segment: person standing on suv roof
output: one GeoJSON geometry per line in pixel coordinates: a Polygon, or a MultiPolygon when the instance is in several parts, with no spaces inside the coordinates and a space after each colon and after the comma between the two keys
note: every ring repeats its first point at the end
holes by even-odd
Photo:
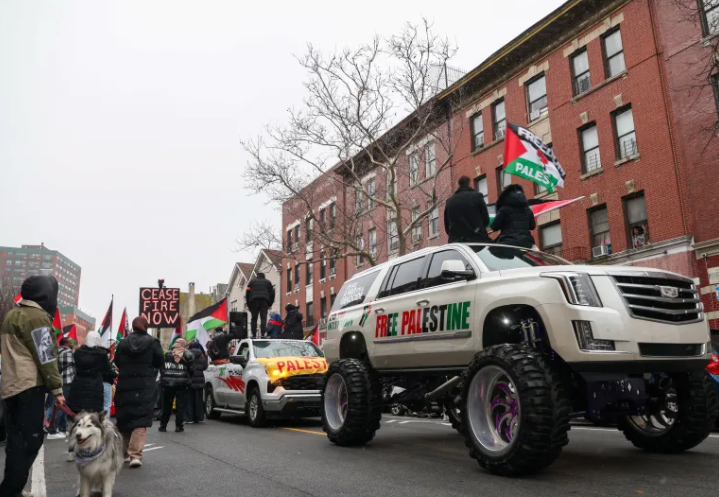
{"type": "Polygon", "coordinates": [[[531,249],[535,243],[531,231],[536,228],[536,221],[533,213],[530,208],[522,187],[517,184],[511,184],[500,195],[496,204],[497,210],[496,216],[492,223],[491,228],[495,231],[501,231],[495,243],[521,247],[531,249]]]}
{"type": "Polygon", "coordinates": [[[444,223],[449,243],[493,243],[486,232],[489,224],[489,213],[483,195],[470,187],[470,177],[462,176],[458,181],[459,189],[446,201],[444,215],[444,223]]]}
{"type": "Polygon", "coordinates": [[[265,274],[260,272],[248,284],[245,295],[248,308],[251,314],[251,338],[257,338],[257,319],[259,314],[260,320],[260,334],[263,338],[266,334],[267,315],[269,308],[274,304],[275,298],[275,289],[271,282],[265,278],[265,274]]]}

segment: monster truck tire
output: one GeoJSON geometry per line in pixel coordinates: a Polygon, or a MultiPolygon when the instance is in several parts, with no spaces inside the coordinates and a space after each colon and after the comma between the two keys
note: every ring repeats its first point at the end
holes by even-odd
{"type": "Polygon", "coordinates": [[[636,447],[650,452],[661,453],[679,453],[690,449],[698,445],[708,437],[716,421],[719,410],[716,391],[704,370],[687,374],[681,385],[677,385],[678,404],[678,417],[671,428],[662,434],[653,436],[649,434],[639,431],[629,419],[625,418],[620,421],[619,428],[630,442],[636,447]]]}
{"type": "Polygon", "coordinates": [[[454,429],[460,434],[464,434],[462,417],[461,410],[454,406],[453,399],[446,399],[443,405],[449,421],[453,429],[454,429]]]}
{"type": "Polygon", "coordinates": [[[205,414],[208,419],[215,420],[219,419],[221,415],[221,412],[216,410],[216,404],[214,400],[213,392],[212,387],[208,384],[205,391],[205,414]]]}
{"type": "Polygon", "coordinates": [[[356,446],[363,445],[372,440],[379,427],[382,412],[381,389],[377,376],[369,365],[357,359],[342,359],[330,365],[325,377],[325,384],[322,390],[322,420],[323,428],[331,442],[341,446],[356,446]]]}
{"type": "MultiPolygon", "coordinates": [[[[560,455],[563,447],[568,443],[569,419],[571,408],[567,387],[562,376],[553,370],[547,357],[524,345],[507,344],[490,347],[476,354],[463,376],[461,413],[466,445],[470,450],[470,456],[477,460],[480,466],[495,474],[507,476],[517,476],[535,473],[552,464],[560,455]],[[473,379],[479,374],[491,372],[498,372],[513,384],[513,393],[518,405],[516,417],[518,421],[512,438],[504,448],[490,449],[481,444],[476,434],[480,421],[475,414],[481,412],[481,405],[487,405],[489,400],[476,401],[479,394],[473,379]],[[469,405],[471,398],[474,403],[469,405]]],[[[502,382],[507,391],[511,390],[506,382],[502,382]]],[[[492,419],[488,413],[485,419],[492,419]]]]}

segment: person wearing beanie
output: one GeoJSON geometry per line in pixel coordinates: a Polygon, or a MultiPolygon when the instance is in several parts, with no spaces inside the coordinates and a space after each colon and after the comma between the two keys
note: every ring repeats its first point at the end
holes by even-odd
{"type": "Polygon", "coordinates": [[[187,391],[190,387],[194,355],[186,349],[186,340],[178,337],[172,345],[172,350],[165,354],[162,366],[160,383],[163,390],[163,408],[159,431],[166,432],[168,423],[172,412],[173,404],[176,400],[176,407],[175,432],[184,432],[183,424],[186,411],[187,391]]]}
{"type": "Polygon", "coordinates": [[[302,327],[303,315],[299,312],[299,308],[294,306],[291,304],[287,304],[285,308],[287,312],[284,323],[284,330],[281,336],[282,339],[299,340],[303,340],[303,325],[302,327]]]}
{"type": "Polygon", "coordinates": [[[130,462],[130,467],[135,468],[142,466],[142,455],[147,429],[152,426],[153,410],[157,387],[155,382],[157,370],[161,369],[163,362],[163,352],[159,340],[147,334],[148,324],[146,318],[139,316],[132,321],[133,332],[116,346],[115,361],[119,374],[115,397],[117,426],[123,438],[125,455],[125,462],[130,462]]]}

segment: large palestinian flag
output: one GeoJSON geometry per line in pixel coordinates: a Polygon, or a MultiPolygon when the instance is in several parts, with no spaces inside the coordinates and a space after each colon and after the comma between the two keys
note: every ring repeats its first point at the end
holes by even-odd
{"type": "Polygon", "coordinates": [[[124,308],[122,316],[120,322],[119,328],[116,337],[116,341],[119,341],[128,336],[130,327],[128,320],[126,308],[124,308]]]}
{"type": "MultiPolygon", "coordinates": [[[[555,200],[533,199],[528,199],[529,206],[533,213],[535,218],[579,201],[585,198],[583,196],[567,200],[555,200]]],[[[488,204],[488,208],[490,220],[490,226],[496,215],[496,204],[488,204]]]]}
{"type": "Polygon", "coordinates": [[[102,322],[100,330],[98,332],[100,335],[103,343],[106,345],[111,336],[112,320],[113,306],[114,296],[110,304],[105,316],[102,322]]]}
{"type": "Polygon", "coordinates": [[[189,318],[187,325],[187,330],[185,334],[185,339],[189,342],[196,338],[205,349],[207,343],[210,339],[209,331],[217,327],[225,325],[228,319],[227,310],[227,300],[226,298],[216,304],[206,308],[189,318]]]}
{"type": "Polygon", "coordinates": [[[534,182],[542,186],[552,193],[559,187],[563,187],[566,174],[554,155],[553,151],[536,136],[527,129],[517,125],[509,123],[506,130],[504,159],[505,163],[505,172],[534,182]]]}

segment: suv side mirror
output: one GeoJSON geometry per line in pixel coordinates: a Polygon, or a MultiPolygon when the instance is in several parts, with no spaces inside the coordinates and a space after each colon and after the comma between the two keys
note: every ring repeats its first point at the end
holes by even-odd
{"type": "Polygon", "coordinates": [[[475,275],[474,271],[466,269],[465,264],[462,260],[447,260],[442,263],[441,270],[441,278],[447,280],[455,280],[462,279],[467,280],[473,278],[475,275]]]}

